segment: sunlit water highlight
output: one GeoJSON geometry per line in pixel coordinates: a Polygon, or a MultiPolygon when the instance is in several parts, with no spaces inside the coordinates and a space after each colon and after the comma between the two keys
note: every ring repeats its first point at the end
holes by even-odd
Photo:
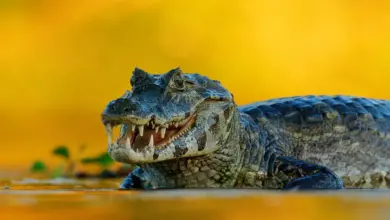
{"type": "Polygon", "coordinates": [[[120,180],[103,181],[97,180],[80,180],[62,179],[43,181],[39,181],[31,179],[26,179],[19,181],[13,181],[8,186],[4,186],[0,193],[0,219],[95,219],[194,219],[200,220],[209,219],[342,219],[390,219],[390,190],[357,190],[313,192],[288,192],[257,190],[211,189],[132,191],[117,190],[120,180]]]}

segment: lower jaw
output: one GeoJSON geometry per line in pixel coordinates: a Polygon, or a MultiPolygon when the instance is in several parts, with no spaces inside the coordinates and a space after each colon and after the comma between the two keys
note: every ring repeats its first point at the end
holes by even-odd
{"type": "MultiPolygon", "coordinates": [[[[147,145],[141,147],[136,145],[131,145],[127,140],[127,136],[113,143],[109,147],[109,154],[114,160],[118,162],[130,164],[147,163],[153,163],[175,159],[178,159],[174,156],[175,149],[174,140],[162,146],[158,143],[154,146],[147,145]]],[[[173,137],[176,139],[180,137],[184,137],[191,129],[193,127],[189,127],[186,133],[180,136],[173,137]]]]}
{"type": "Polygon", "coordinates": [[[150,152],[145,151],[141,152],[135,152],[131,147],[130,149],[124,145],[115,143],[114,143],[109,146],[108,152],[111,158],[118,162],[123,163],[129,164],[148,163],[153,162],[153,157],[154,151],[148,151],[150,152]]]}
{"type": "Polygon", "coordinates": [[[179,149],[185,150],[183,154],[177,155],[178,151],[177,146],[173,143],[169,144],[162,149],[153,148],[147,147],[142,149],[142,151],[136,151],[131,147],[125,145],[113,143],[109,147],[109,155],[116,161],[121,163],[132,164],[150,164],[160,162],[165,162],[174,160],[183,159],[202,156],[211,154],[218,149],[218,145],[209,146],[201,151],[199,151],[197,146],[192,145],[182,146],[184,147],[179,149]]]}

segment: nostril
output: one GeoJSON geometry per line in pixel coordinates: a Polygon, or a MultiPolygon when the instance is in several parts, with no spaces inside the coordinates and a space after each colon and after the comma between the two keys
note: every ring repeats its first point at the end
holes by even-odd
{"type": "Polygon", "coordinates": [[[115,111],[116,109],[117,108],[113,105],[112,105],[109,107],[111,111],[115,111]]]}
{"type": "Polygon", "coordinates": [[[123,110],[126,112],[130,112],[130,108],[129,107],[125,107],[123,110]]]}

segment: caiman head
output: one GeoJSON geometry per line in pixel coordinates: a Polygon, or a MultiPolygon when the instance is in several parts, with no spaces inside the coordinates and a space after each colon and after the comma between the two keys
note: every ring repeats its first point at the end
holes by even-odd
{"type": "Polygon", "coordinates": [[[198,74],[183,74],[179,67],[164,74],[150,74],[136,67],[130,80],[132,90],[126,92],[123,96],[108,103],[102,115],[102,121],[106,129],[108,140],[108,150],[111,157],[118,162],[129,163],[149,163],[187,157],[194,157],[212,153],[222,147],[230,133],[232,120],[236,106],[233,100],[233,96],[222,86],[220,82],[198,74]],[[121,126],[121,131],[119,137],[113,141],[113,130],[114,126],[121,126]]]}

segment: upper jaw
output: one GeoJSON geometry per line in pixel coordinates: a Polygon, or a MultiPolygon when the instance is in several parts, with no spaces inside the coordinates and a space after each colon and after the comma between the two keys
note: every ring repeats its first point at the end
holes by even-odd
{"type": "Polygon", "coordinates": [[[186,116],[182,116],[174,117],[170,120],[166,120],[160,119],[156,117],[143,118],[139,118],[134,116],[116,116],[102,115],[102,121],[104,125],[107,132],[112,132],[112,128],[119,125],[124,124],[128,126],[133,131],[138,130],[142,136],[145,127],[162,131],[163,133],[164,129],[172,128],[176,128],[184,126],[188,121],[195,114],[186,114],[186,116]]]}
{"type": "Polygon", "coordinates": [[[157,114],[152,114],[140,117],[141,116],[133,115],[113,115],[105,113],[102,113],[101,118],[103,124],[105,125],[110,124],[115,126],[120,124],[127,123],[132,124],[137,126],[148,125],[148,123],[152,123],[156,125],[157,126],[167,127],[177,122],[179,123],[191,116],[193,113],[187,112],[189,113],[182,114],[176,115],[178,116],[173,116],[168,119],[167,119],[163,117],[155,115],[157,114]]]}

